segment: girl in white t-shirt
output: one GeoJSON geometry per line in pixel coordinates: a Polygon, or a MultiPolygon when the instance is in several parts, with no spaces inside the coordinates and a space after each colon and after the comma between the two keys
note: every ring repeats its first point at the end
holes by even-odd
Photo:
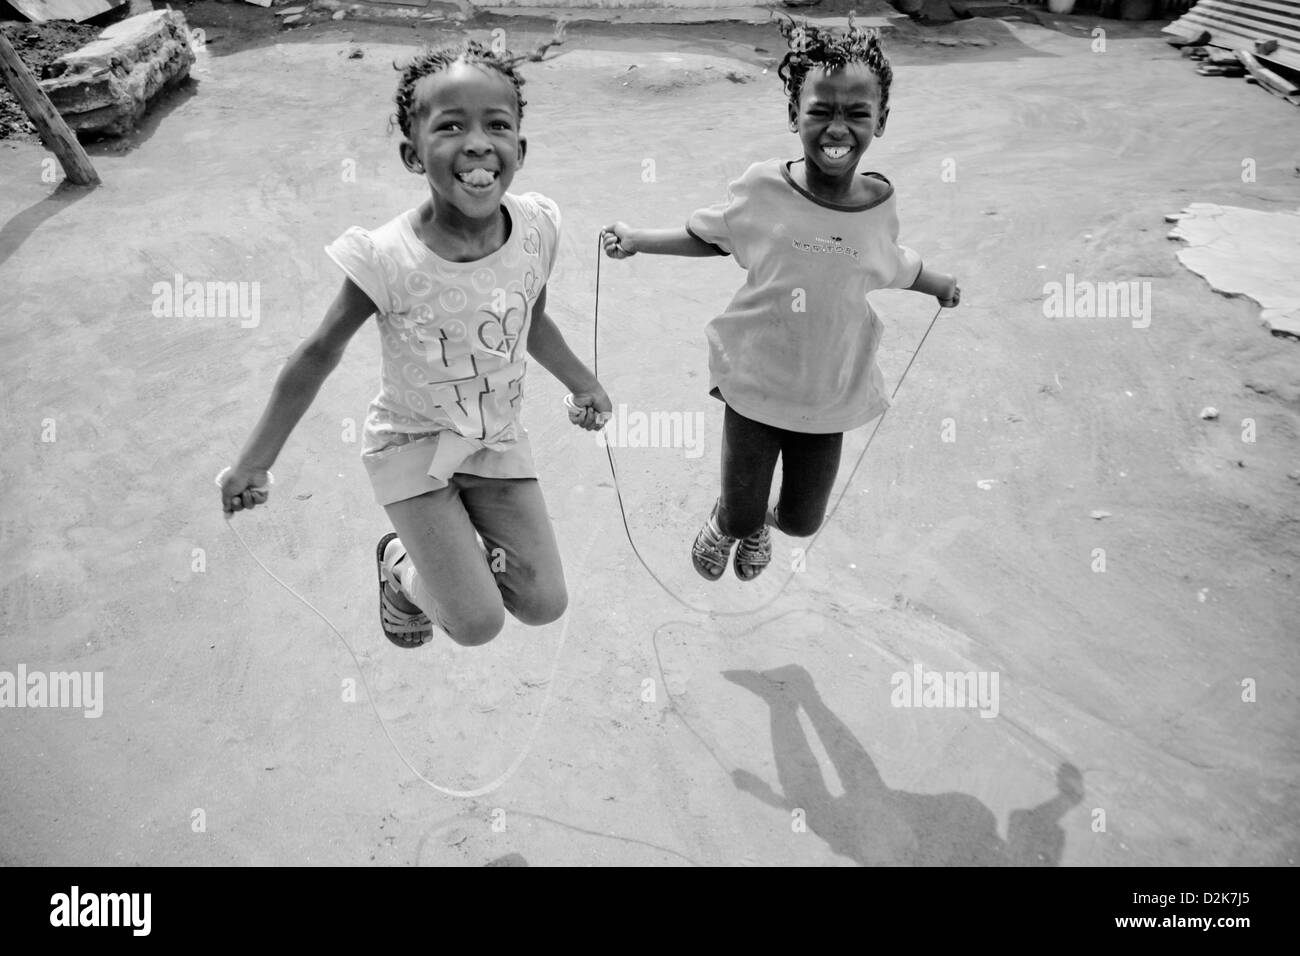
{"type": "Polygon", "coordinates": [[[401,162],[427,182],[429,199],[373,231],[352,227],[326,249],[347,277],[320,327],[299,347],[280,374],[267,407],[235,465],[225,473],[220,494],[227,514],[266,502],[267,471],[356,331],[376,314],[383,356],[381,389],[367,413],[363,458],[376,496],[396,530],[380,539],[377,555],[381,625],[387,638],[404,648],[430,641],[435,624],[461,645],[485,644],[501,630],[506,610],[525,624],[542,625],[564,614],[567,598],[561,562],[520,415],[527,354],[534,358],[571,389],[576,407],[569,417],[584,429],[599,429],[612,406],[602,386],[570,349],[546,311],[546,285],[558,248],[560,211],[543,195],[506,192],[527,151],[520,127],[524,103],[514,59],[471,41],[458,47],[423,52],[404,67],[396,96],[401,162]]]}
{"type": "Polygon", "coordinates": [[[729,201],[693,213],[684,229],[638,229],[619,222],[604,229],[605,253],[619,259],[640,252],[688,256],[733,255],[748,277],[725,311],[709,324],[711,394],[725,402],[721,495],[691,548],[694,567],[709,581],[721,578],[735,545],[734,571],[741,580],[752,580],[771,562],[770,524],[795,537],[812,536],[821,524],[840,459],[843,431],[859,427],[881,414],[889,404],[875,356],[883,326],[865,297],[876,288],[905,288],[936,296],[944,307],[957,306],[960,294],[954,277],[926,269],[915,252],[898,244],[899,227],[892,184],[877,173],[857,174],[857,165],[873,139],[884,134],[892,72],[875,32],[856,27],[850,17],[848,30],[822,29],[790,21],[780,27],[790,47],[779,68],[788,98],[788,120],[804,147],[802,160],[757,162],[730,186],[729,201]],[[768,500],[777,457],[782,460],[783,476],[777,504],[769,511],[768,500]]]}

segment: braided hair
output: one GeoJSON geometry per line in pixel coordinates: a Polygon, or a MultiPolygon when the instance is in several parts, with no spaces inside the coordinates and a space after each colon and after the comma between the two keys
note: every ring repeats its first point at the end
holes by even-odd
{"type": "Polygon", "coordinates": [[[847,30],[814,26],[805,21],[797,23],[790,17],[778,26],[789,47],[777,70],[791,103],[797,107],[803,84],[809,72],[816,68],[833,71],[852,63],[863,63],[874,73],[880,86],[880,105],[882,113],[887,110],[889,89],[892,78],[892,70],[881,43],[879,33],[875,29],[858,27],[854,22],[854,15],[849,13],[847,30]]]}
{"type": "Polygon", "coordinates": [[[458,45],[423,50],[404,65],[393,64],[402,74],[395,97],[396,113],[390,120],[390,126],[395,124],[409,140],[411,128],[416,118],[417,108],[414,98],[414,89],[420,79],[444,71],[457,62],[484,66],[494,70],[510,82],[516,95],[517,117],[521,122],[526,101],[520,91],[525,79],[515,70],[516,64],[528,57],[512,56],[509,51],[499,51],[473,40],[467,40],[458,45]]]}

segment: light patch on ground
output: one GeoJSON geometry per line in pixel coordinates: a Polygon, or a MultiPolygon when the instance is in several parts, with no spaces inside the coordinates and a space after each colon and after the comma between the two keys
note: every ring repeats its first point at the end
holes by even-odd
{"type": "Polygon", "coordinates": [[[1216,291],[1247,296],[1261,304],[1263,321],[1274,332],[1300,337],[1300,277],[1294,266],[1300,259],[1300,211],[1269,212],[1209,203],[1193,203],[1179,215],[1178,225],[1169,233],[1169,238],[1186,240],[1188,245],[1177,253],[1183,265],[1205,278],[1216,291]]]}

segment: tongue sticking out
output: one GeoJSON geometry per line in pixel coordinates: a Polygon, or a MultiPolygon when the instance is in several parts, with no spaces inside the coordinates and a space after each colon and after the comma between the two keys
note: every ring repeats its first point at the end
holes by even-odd
{"type": "Polygon", "coordinates": [[[495,175],[488,170],[481,168],[475,168],[459,175],[460,180],[468,185],[481,187],[491,185],[495,180],[495,175]]]}

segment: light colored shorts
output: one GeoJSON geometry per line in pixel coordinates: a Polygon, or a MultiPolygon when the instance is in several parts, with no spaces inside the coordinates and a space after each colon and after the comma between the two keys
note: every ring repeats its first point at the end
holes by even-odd
{"type": "Polygon", "coordinates": [[[453,431],[408,434],[395,432],[367,436],[367,446],[361,457],[370,478],[377,503],[387,505],[446,487],[451,477],[458,472],[488,478],[536,478],[537,474],[528,434],[520,426],[518,440],[502,449],[490,448],[475,440],[466,438],[453,431]]]}

